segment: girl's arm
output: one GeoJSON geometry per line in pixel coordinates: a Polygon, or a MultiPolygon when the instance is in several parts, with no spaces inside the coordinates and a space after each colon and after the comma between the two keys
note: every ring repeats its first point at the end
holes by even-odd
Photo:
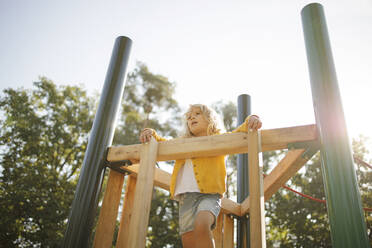
{"type": "Polygon", "coordinates": [[[150,141],[151,137],[154,137],[156,141],[164,141],[168,140],[158,135],[154,129],[148,128],[144,128],[140,135],[140,139],[141,143],[146,143],[150,141]]]}
{"type": "Polygon", "coordinates": [[[262,127],[262,123],[259,117],[260,116],[254,115],[249,115],[242,124],[234,130],[233,129],[232,133],[241,132],[248,132],[249,129],[252,129],[257,130],[262,127]]]}

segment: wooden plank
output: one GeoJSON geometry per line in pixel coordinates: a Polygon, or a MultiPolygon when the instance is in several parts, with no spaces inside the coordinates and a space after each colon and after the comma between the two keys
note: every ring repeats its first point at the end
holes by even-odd
{"type": "MultiPolygon", "coordinates": [[[[199,157],[203,157],[243,153],[247,153],[248,149],[246,145],[247,141],[247,133],[229,133],[227,134],[190,138],[179,138],[159,143],[159,150],[157,158],[157,161],[163,161],[199,157]]],[[[287,148],[288,143],[309,141],[314,140],[317,138],[315,125],[307,125],[303,126],[263,130],[261,131],[262,141],[262,151],[274,150],[287,148]]],[[[141,145],[134,145],[115,147],[110,147],[107,158],[107,160],[112,162],[124,160],[139,160],[141,145]]]]}
{"type": "Polygon", "coordinates": [[[248,131],[248,145],[249,143],[248,152],[249,173],[250,205],[250,237],[252,237],[250,240],[250,248],[262,248],[266,247],[265,223],[264,204],[263,182],[262,173],[262,168],[260,165],[260,160],[259,158],[260,154],[259,131],[248,131]]]}
{"type": "Polygon", "coordinates": [[[261,138],[262,152],[267,151],[275,150],[286,149],[289,143],[312,141],[317,139],[317,132],[316,125],[306,125],[302,126],[298,126],[285,128],[261,130],[261,138]]]}
{"type": "Polygon", "coordinates": [[[223,248],[223,219],[224,221],[223,216],[225,214],[220,213],[216,221],[216,227],[213,231],[213,235],[215,244],[215,248],[223,248]]]}
{"type": "MultiPolygon", "coordinates": [[[[170,184],[171,174],[161,169],[157,168],[155,168],[154,185],[155,186],[156,186],[169,191],[170,189],[170,184]]],[[[130,172],[132,176],[137,177],[140,165],[138,164],[134,164],[130,166],[123,166],[119,168],[123,170],[130,172]]]]}
{"type": "Polygon", "coordinates": [[[128,237],[130,226],[130,222],[132,214],[134,198],[135,193],[136,181],[136,177],[130,176],[128,176],[128,178],[125,192],[124,201],[121,217],[119,230],[118,233],[117,244],[117,248],[129,248],[128,243],[129,237],[128,237]]]}
{"type": "Polygon", "coordinates": [[[107,185],[99,218],[97,226],[94,240],[93,247],[105,248],[106,247],[112,247],[112,243],[118,211],[124,179],[124,175],[113,170],[110,170],[107,185]]]}
{"type": "Polygon", "coordinates": [[[265,177],[265,183],[264,187],[265,193],[265,200],[269,199],[272,195],[276,193],[280,188],[283,185],[299,171],[302,167],[309,159],[302,158],[302,156],[306,149],[298,149],[296,150],[290,150],[287,154],[271,172],[268,176],[265,177]]]}
{"type": "Polygon", "coordinates": [[[226,214],[224,214],[223,239],[223,248],[234,248],[234,219],[228,215],[226,214]]]}
{"type": "Polygon", "coordinates": [[[233,214],[237,216],[241,216],[241,208],[240,204],[233,201],[227,198],[222,198],[221,205],[221,212],[225,214],[233,214]]]}
{"type": "Polygon", "coordinates": [[[152,196],[153,186],[155,171],[155,166],[158,148],[158,141],[157,143],[153,137],[149,143],[142,145],[140,157],[140,165],[137,177],[137,182],[136,186],[133,206],[132,215],[130,222],[128,246],[130,247],[143,248],[145,247],[146,239],[149,217],[152,196]]]}
{"type": "MultiPolygon", "coordinates": [[[[264,178],[264,196],[266,201],[284,184],[292,177],[296,174],[299,169],[309,160],[301,157],[305,150],[303,149],[298,149],[296,150],[290,150],[282,160],[278,164],[272,171],[269,175],[264,178]]],[[[248,196],[241,204],[241,214],[243,215],[249,213],[249,202],[250,200],[248,196]]]]}

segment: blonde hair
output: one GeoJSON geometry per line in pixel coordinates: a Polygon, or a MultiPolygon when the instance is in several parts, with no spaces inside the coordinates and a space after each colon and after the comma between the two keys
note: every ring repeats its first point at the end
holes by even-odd
{"type": "Polygon", "coordinates": [[[188,137],[194,137],[194,136],[189,129],[189,128],[187,124],[187,118],[188,114],[192,111],[193,108],[199,108],[206,119],[208,123],[207,132],[207,136],[212,135],[219,134],[224,131],[224,126],[220,118],[214,110],[205,105],[201,104],[191,104],[186,112],[182,118],[183,130],[181,134],[181,137],[187,138],[188,137]]]}

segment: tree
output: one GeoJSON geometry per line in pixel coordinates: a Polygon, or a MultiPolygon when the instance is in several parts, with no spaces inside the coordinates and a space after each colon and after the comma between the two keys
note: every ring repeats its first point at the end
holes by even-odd
{"type": "Polygon", "coordinates": [[[0,128],[1,165],[0,186],[0,211],[3,215],[0,219],[0,247],[27,246],[40,246],[57,247],[62,238],[73,197],[80,165],[82,164],[88,133],[91,127],[93,118],[93,101],[87,97],[86,92],[79,87],[69,86],[57,87],[52,81],[42,76],[39,82],[34,82],[34,90],[15,89],[5,89],[0,100],[1,115],[0,128]]]}
{"type": "MultiPolygon", "coordinates": [[[[231,101],[226,103],[222,101],[219,101],[212,104],[212,108],[218,113],[222,120],[224,126],[227,132],[231,132],[233,130],[237,127],[237,108],[235,104],[231,101]]],[[[234,154],[227,157],[226,166],[226,173],[227,171],[226,180],[226,190],[225,197],[230,199],[234,198],[237,194],[237,156],[238,155],[234,154]]],[[[235,197],[234,201],[237,198],[235,197]]]]}
{"type": "MultiPolygon", "coordinates": [[[[89,133],[93,119],[94,101],[88,97],[82,88],[69,86],[57,87],[53,82],[45,78],[41,78],[39,82],[34,83],[34,88],[30,90],[18,89],[20,90],[9,89],[5,90],[0,100],[0,125],[1,129],[0,148],[0,159],[1,163],[0,178],[0,209],[3,216],[0,221],[0,247],[25,246],[38,246],[57,247],[62,240],[79,173],[79,168],[82,163],[89,133]]],[[[118,121],[114,144],[129,144],[138,143],[138,135],[141,129],[146,126],[156,129],[162,136],[175,137],[179,108],[177,103],[173,98],[175,84],[170,82],[164,76],[152,74],[144,63],[138,63],[137,69],[129,73],[127,85],[125,91],[121,118],[118,121]],[[161,111],[167,111],[173,119],[166,121],[159,121],[161,111]]],[[[158,191],[155,199],[157,208],[171,209],[172,216],[176,206],[164,192],[158,191]]],[[[163,237],[159,237],[157,228],[169,223],[167,219],[155,219],[149,223],[154,227],[148,240],[158,244],[163,237]]],[[[168,227],[168,240],[163,238],[163,242],[178,242],[171,238],[177,236],[178,219],[173,218],[175,222],[168,227]]]]}
{"type": "MultiPolygon", "coordinates": [[[[282,188],[266,203],[267,216],[270,218],[268,229],[268,234],[271,244],[280,244],[280,247],[306,247],[310,246],[321,247],[330,247],[331,243],[326,209],[325,205],[302,197],[282,188]]],[[[305,173],[298,173],[290,179],[287,185],[294,188],[299,191],[317,198],[324,199],[324,190],[320,166],[319,153],[305,166],[306,170],[305,173]]]]}
{"type": "Polygon", "coordinates": [[[157,248],[166,247],[181,247],[181,241],[179,233],[178,212],[178,203],[174,201],[169,199],[169,194],[162,190],[154,190],[150,213],[149,231],[147,241],[147,247],[157,248]]]}
{"type": "Polygon", "coordinates": [[[169,137],[177,137],[177,128],[180,124],[180,118],[179,113],[180,109],[177,102],[174,98],[176,84],[171,82],[165,77],[161,75],[156,75],[150,72],[148,68],[144,63],[138,62],[136,68],[128,74],[128,79],[126,83],[122,104],[121,116],[120,116],[114,138],[114,144],[132,144],[139,143],[139,132],[145,127],[149,127],[154,129],[162,135],[169,137]],[[165,119],[167,121],[159,121],[165,119]]]}
{"type": "MultiPolygon", "coordinates": [[[[368,161],[367,156],[369,154],[369,150],[367,149],[365,144],[369,142],[368,138],[362,135],[361,134],[358,138],[353,140],[352,145],[354,153],[354,157],[359,158],[356,162],[357,170],[356,170],[359,188],[361,193],[361,198],[363,207],[367,207],[371,209],[372,207],[372,168],[369,167],[363,164],[361,161],[368,161]]],[[[365,216],[366,220],[367,230],[371,244],[372,244],[372,211],[364,211],[365,216]]],[[[369,165],[372,164],[372,160],[369,160],[369,165]]]]}
{"type": "MultiPolygon", "coordinates": [[[[270,220],[267,227],[268,245],[275,247],[331,247],[331,240],[326,205],[300,196],[282,188],[266,203],[266,215],[270,220]]],[[[325,200],[324,188],[321,167],[320,156],[318,152],[305,166],[305,169],[294,176],[287,184],[289,186],[303,193],[319,199],[325,200]]],[[[371,178],[372,174],[371,170],[368,171],[359,164],[356,167],[362,200],[364,206],[371,206],[372,198],[370,191],[372,184],[371,178]]],[[[353,140],[353,147],[354,155],[366,160],[368,152],[365,146],[365,139],[353,140]]],[[[371,213],[365,212],[368,231],[371,238],[371,231],[372,222],[371,213]]]]}

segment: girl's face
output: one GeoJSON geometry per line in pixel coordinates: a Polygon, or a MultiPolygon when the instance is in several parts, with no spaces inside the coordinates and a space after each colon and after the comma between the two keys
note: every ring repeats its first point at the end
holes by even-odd
{"type": "Polygon", "coordinates": [[[187,124],[190,131],[194,136],[206,136],[207,134],[207,129],[209,124],[207,120],[204,116],[200,108],[196,107],[192,107],[194,108],[191,108],[190,112],[188,112],[186,116],[187,120],[187,124]]]}

